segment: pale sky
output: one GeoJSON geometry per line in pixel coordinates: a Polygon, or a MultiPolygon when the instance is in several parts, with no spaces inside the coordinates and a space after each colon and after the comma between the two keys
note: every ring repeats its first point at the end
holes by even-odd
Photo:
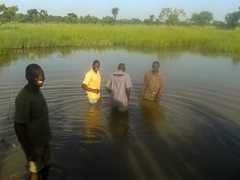
{"type": "Polygon", "coordinates": [[[193,12],[199,13],[202,11],[208,11],[214,14],[214,20],[225,21],[225,15],[232,12],[237,11],[240,4],[240,0],[0,0],[0,4],[4,4],[8,7],[10,6],[17,5],[19,9],[18,13],[27,14],[27,10],[32,9],[43,10],[47,11],[49,15],[67,16],[68,13],[75,13],[78,17],[89,15],[97,17],[101,19],[106,16],[112,16],[111,9],[117,7],[119,8],[117,19],[125,19],[138,18],[142,20],[149,19],[150,15],[154,15],[157,19],[162,9],[170,7],[174,9],[182,9],[186,12],[186,16],[183,20],[191,17],[193,12]]]}

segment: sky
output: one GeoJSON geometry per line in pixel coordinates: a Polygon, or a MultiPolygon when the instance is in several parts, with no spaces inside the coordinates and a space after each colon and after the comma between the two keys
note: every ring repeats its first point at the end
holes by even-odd
{"type": "Polygon", "coordinates": [[[184,9],[186,16],[180,19],[184,20],[191,17],[193,13],[199,13],[202,11],[208,11],[213,13],[214,20],[225,21],[225,15],[232,12],[237,11],[240,4],[240,0],[0,0],[0,4],[5,4],[6,7],[17,5],[19,9],[18,13],[27,14],[27,10],[32,9],[42,10],[46,10],[49,15],[67,16],[68,13],[75,13],[78,17],[85,16],[89,14],[96,17],[101,18],[108,16],[112,16],[111,9],[117,7],[119,8],[117,19],[127,19],[138,18],[142,20],[149,19],[150,15],[154,15],[157,19],[162,9],[163,8],[184,9]]]}

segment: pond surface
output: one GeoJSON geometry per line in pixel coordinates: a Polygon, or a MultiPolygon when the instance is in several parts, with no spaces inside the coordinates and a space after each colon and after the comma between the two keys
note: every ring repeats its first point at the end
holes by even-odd
{"type": "Polygon", "coordinates": [[[240,173],[240,59],[238,55],[208,52],[193,52],[182,50],[126,49],[116,47],[108,49],[79,49],[73,48],[51,49],[38,49],[21,51],[17,50],[7,57],[1,57],[0,72],[0,136],[3,140],[0,144],[0,179],[28,179],[29,174],[25,167],[25,158],[13,129],[13,120],[14,104],[12,100],[26,83],[24,76],[25,67],[32,62],[39,64],[45,72],[46,78],[42,91],[47,101],[50,112],[50,123],[53,135],[51,143],[54,162],[49,175],[50,179],[63,180],[96,179],[153,179],[240,179],[240,173]],[[104,88],[110,74],[116,71],[119,63],[125,63],[127,72],[131,77],[133,86],[128,114],[120,114],[110,108],[110,96],[104,88]],[[152,61],[160,61],[160,70],[165,76],[165,89],[159,104],[138,100],[141,90],[141,84],[145,72],[151,69],[152,61]],[[89,106],[85,91],[80,88],[85,74],[91,67],[92,62],[97,59],[101,62],[100,73],[102,78],[101,93],[103,100],[96,106],[89,106]]]}

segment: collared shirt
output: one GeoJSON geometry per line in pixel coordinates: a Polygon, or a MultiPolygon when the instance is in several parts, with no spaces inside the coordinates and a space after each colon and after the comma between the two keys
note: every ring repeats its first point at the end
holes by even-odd
{"type": "Polygon", "coordinates": [[[120,107],[127,106],[128,104],[128,100],[126,92],[126,88],[131,88],[132,86],[132,84],[130,76],[126,73],[121,70],[119,70],[111,75],[106,84],[106,87],[111,87],[111,102],[113,106],[120,107]]]}
{"type": "Polygon", "coordinates": [[[159,72],[155,74],[151,71],[147,71],[149,72],[146,72],[143,80],[142,91],[141,95],[142,95],[143,97],[145,89],[146,90],[150,90],[149,91],[155,94],[162,94],[164,89],[164,76],[163,74],[159,72]]]}
{"type": "MultiPolygon", "coordinates": [[[[92,69],[85,74],[85,78],[83,82],[83,84],[84,84],[88,85],[86,86],[93,89],[98,89],[100,90],[101,81],[101,77],[99,71],[97,71],[97,73],[91,68],[92,69]]],[[[89,98],[93,99],[97,99],[100,98],[100,93],[97,94],[92,92],[87,91],[88,97],[89,98]]]]}

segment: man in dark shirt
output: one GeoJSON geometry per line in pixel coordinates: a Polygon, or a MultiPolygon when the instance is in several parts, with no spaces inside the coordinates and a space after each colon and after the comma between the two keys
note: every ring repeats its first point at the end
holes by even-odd
{"type": "Polygon", "coordinates": [[[140,95],[139,100],[145,99],[147,100],[154,101],[152,100],[160,101],[161,95],[163,93],[164,87],[164,76],[163,74],[159,72],[159,69],[160,65],[158,61],[154,61],[152,65],[152,70],[145,73],[144,79],[143,80],[141,96],[140,95]]]}
{"type": "Polygon", "coordinates": [[[45,78],[44,72],[40,66],[36,64],[29,64],[26,69],[26,78],[28,82],[26,86],[20,91],[15,101],[15,111],[14,126],[16,134],[28,161],[27,166],[31,174],[31,179],[40,179],[45,180],[48,176],[49,169],[52,163],[52,159],[49,142],[52,137],[49,122],[49,118],[48,107],[45,99],[40,89],[44,82],[45,78]]]}

